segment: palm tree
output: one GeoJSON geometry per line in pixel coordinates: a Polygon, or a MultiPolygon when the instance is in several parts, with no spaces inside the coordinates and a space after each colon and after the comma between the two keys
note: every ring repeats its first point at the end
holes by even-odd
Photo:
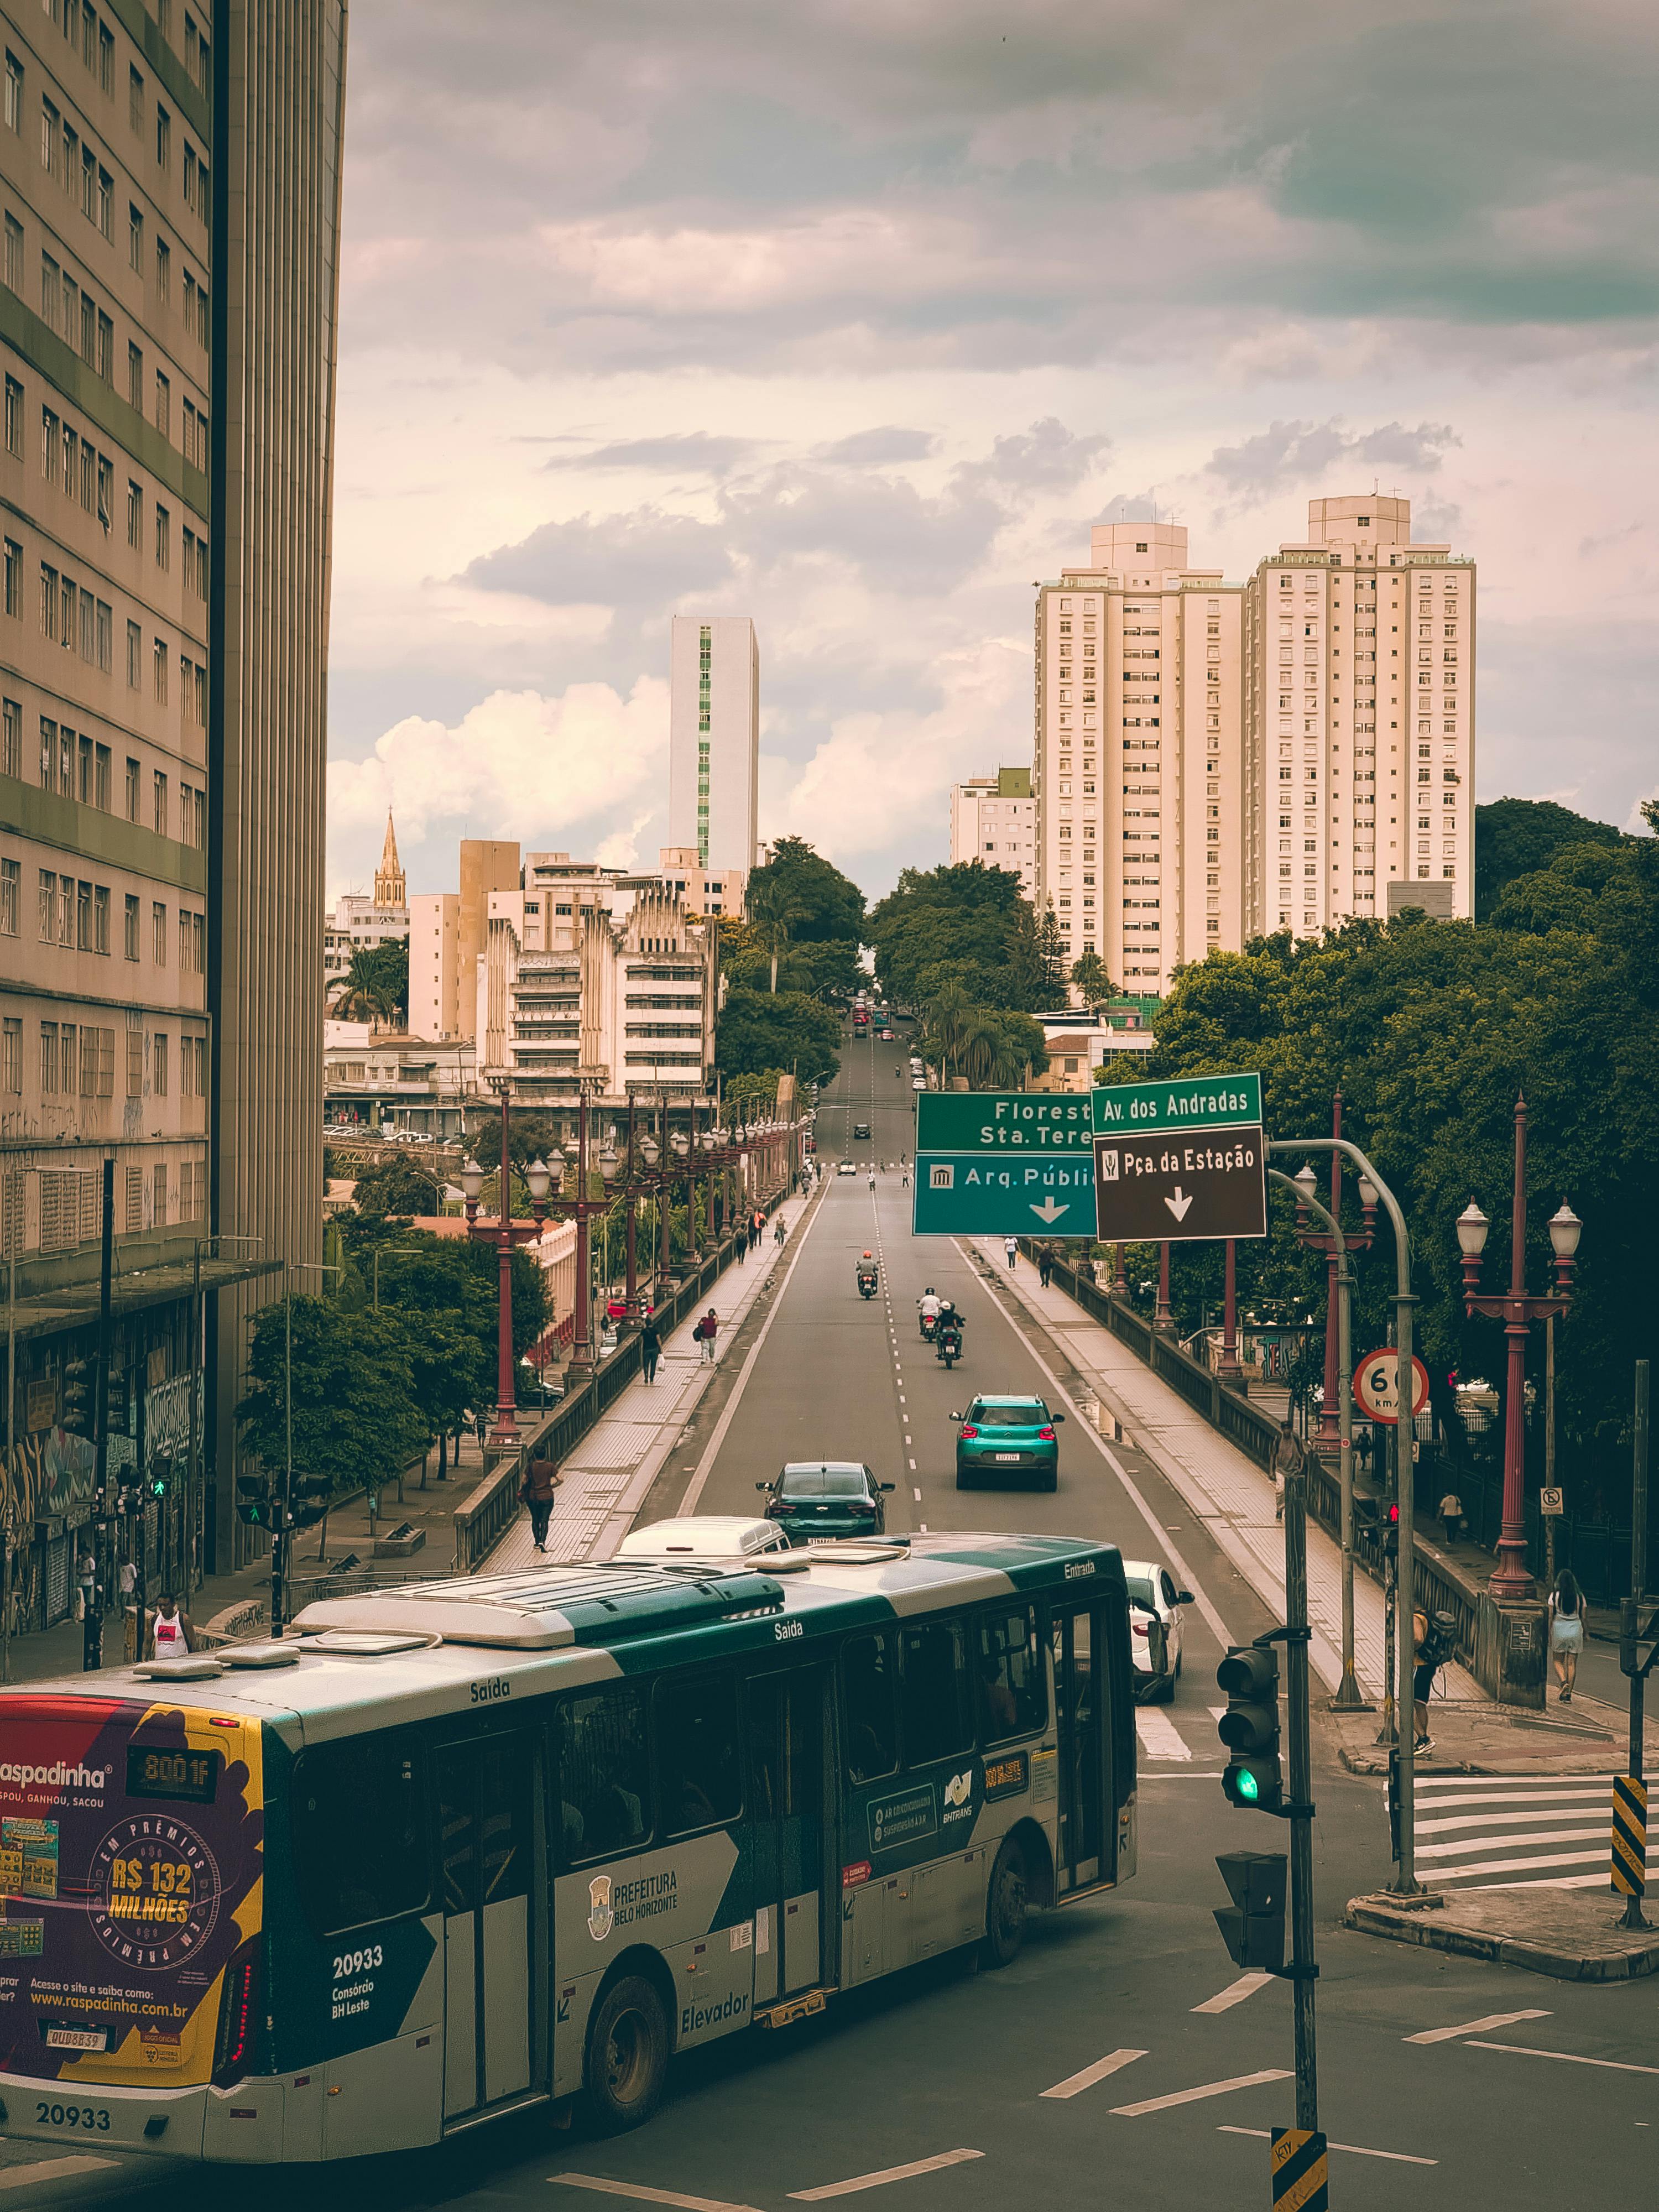
{"type": "Polygon", "coordinates": [[[371,948],[360,948],[354,951],[349,972],[338,982],[330,1010],[335,1018],[377,1024],[380,1018],[391,1018],[396,1011],[375,973],[371,948]]]}
{"type": "Polygon", "coordinates": [[[770,953],[770,991],[776,994],[780,958],[789,942],[795,925],[805,916],[807,909],[786,880],[769,872],[757,871],[750,878],[745,900],[746,918],[770,953]]]}
{"type": "Polygon", "coordinates": [[[927,1009],[927,1038],[943,1067],[954,1072],[965,1042],[968,1024],[975,1011],[966,993],[959,984],[948,984],[939,992],[927,1009]]]}

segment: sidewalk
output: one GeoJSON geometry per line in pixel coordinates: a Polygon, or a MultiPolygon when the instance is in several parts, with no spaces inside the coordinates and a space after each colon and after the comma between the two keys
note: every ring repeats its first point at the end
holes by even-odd
{"type": "MultiPolygon", "coordinates": [[[[964,1239],[998,1284],[1005,1285],[1045,1328],[1107,1409],[1118,1417],[1128,1436],[1158,1467],[1213,1539],[1276,1615],[1282,1617],[1285,1601],[1282,1525],[1275,1519],[1272,1480],[1109,1332],[1092,1321],[1058,1286],[1041,1287],[1036,1267],[1023,1257],[1011,1272],[1000,1239],[964,1239]]],[[[1310,1519],[1308,1527],[1308,1597],[1313,1669],[1331,1691],[1341,1680],[1340,1548],[1310,1519]]],[[[1357,1568],[1354,1577],[1355,1663],[1363,1693],[1377,1701],[1384,1679],[1384,1602],[1382,1591],[1357,1568]]],[[[1477,1683],[1462,1668],[1450,1663],[1441,1673],[1446,1702],[1452,1706],[1487,1703],[1477,1683]]],[[[1431,1733],[1438,1728],[1442,1700],[1437,1697],[1430,1721],[1431,1733]]]]}
{"type": "Polygon", "coordinates": [[[564,1563],[611,1555],[720,1368],[731,1355],[738,1328],[763,1288],[778,1269],[789,1264],[813,1217],[814,1198],[790,1197],[778,1208],[745,1263],[727,1267],[707,1297],[720,1319],[714,1361],[704,1363],[689,1318],[665,1343],[654,1383],[634,1379],[564,1461],[546,1547],[539,1555],[532,1544],[528,1516],[521,1512],[489,1555],[482,1571],[491,1574],[533,1567],[542,1557],[564,1563]],[[781,1249],[774,1242],[774,1223],[782,1217],[788,1237],[781,1249]]]}

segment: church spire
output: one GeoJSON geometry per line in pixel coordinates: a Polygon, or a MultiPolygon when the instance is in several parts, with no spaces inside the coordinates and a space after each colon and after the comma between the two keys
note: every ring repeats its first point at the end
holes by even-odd
{"type": "Polygon", "coordinates": [[[374,877],[374,903],[378,908],[402,908],[407,906],[406,877],[400,864],[392,814],[389,809],[381,861],[374,877]]]}

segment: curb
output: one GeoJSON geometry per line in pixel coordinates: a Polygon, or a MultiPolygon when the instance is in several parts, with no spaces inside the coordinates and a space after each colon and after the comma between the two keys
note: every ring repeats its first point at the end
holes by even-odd
{"type": "MultiPolygon", "coordinates": [[[[1577,1771],[1542,1766],[1518,1770],[1509,1761],[1490,1765],[1476,1759],[1457,1760],[1424,1759],[1419,1757],[1414,1763],[1417,1774],[1515,1777],[1518,1772],[1522,1779],[1538,1778],[1549,1781],[1605,1779],[1609,1770],[1605,1766],[1577,1771]]],[[[1386,1778],[1389,1771],[1387,1753],[1356,1751],[1339,1747],[1337,1755],[1342,1765],[1352,1773],[1362,1777],[1386,1778]]]]}
{"type": "Polygon", "coordinates": [[[1659,1931],[1651,1931],[1650,1941],[1618,1954],[1560,1950],[1516,1938],[1483,1932],[1447,1919],[1442,1912],[1401,1911],[1368,1896],[1350,1899],[1341,1923],[1348,1929],[1382,1938],[1524,1969],[1557,1979],[1595,1983],[1620,1982],[1659,1972],[1659,1931]]]}

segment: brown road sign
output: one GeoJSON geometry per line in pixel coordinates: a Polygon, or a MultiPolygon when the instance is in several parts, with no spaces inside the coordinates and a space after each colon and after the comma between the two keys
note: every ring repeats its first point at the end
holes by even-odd
{"type": "Polygon", "coordinates": [[[1164,1134],[1100,1136],[1096,1139],[1095,1193],[1098,1239],[1103,1242],[1147,1242],[1261,1237],[1266,1234],[1265,1147],[1261,1125],[1247,1125],[1209,1131],[1164,1134]]]}

